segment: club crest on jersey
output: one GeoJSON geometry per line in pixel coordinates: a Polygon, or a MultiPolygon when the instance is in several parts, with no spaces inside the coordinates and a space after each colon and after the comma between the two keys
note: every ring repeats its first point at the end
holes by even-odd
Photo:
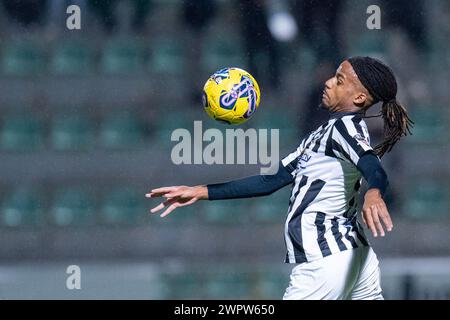
{"type": "Polygon", "coordinates": [[[358,144],[362,144],[361,143],[365,145],[370,147],[370,143],[368,142],[367,138],[364,137],[359,133],[352,137],[358,141],[358,144]]]}
{"type": "Polygon", "coordinates": [[[307,168],[305,167],[307,166],[305,166],[307,162],[311,159],[311,156],[307,154],[302,154],[299,159],[298,163],[297,164],[298,168],[303,169],[307,168]]]}

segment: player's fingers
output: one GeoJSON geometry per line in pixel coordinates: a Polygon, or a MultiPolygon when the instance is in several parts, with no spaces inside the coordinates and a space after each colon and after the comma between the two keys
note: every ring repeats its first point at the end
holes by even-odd
{"type": "Polygon", "coordinates": [[[177,206],[180,207],[181,207],[190,205],[197,201],[197,198],[193,198],[188,201],[183,203],[181,203],[177,206]]]}
{"type": "Polygon", "coordinates": [[[171,204],[175,202],[177,200],[175,199],[170,199],[168,200],[167,200],[161,203],[157,206],[152,209],[151,208],[151,213],[155,213],[166,207],[171,204]]]}
{"type": "Polygon", "coordinates": [[[165,202],[161,203],[157,206],[151,209],[150,211],[151,213],[155,213],[163,208],[164,208],[164,203],[165,202]]]}
{"type": "Polygon", "coordinates": [[[179,206],[177,205],[179,204],[175,203],[171,205],[159,216],[162,218],[168,215],[169,214],[179,206]]]}
{"type": "Polygon", "coordinates": [[[379,218],[379,214],[378,209],[376,205],[372,205],[371,207],[371,211],[374,225],[378,230],[380,235],[383,237],[385,236],[385,233],[382,225],[379,218]]]}
{"type": "Polygon", "coordinates": [[[371,231],[374,237],[377,237],[377,231],[375,226],[373,222],[372,213],[370,207],[365,209],[365,215],[367,226],[371,231]]]}
{"type": "Polygon", "coordinates": [[[368,227],[366,220],[364,216],[365,214],[363,210],[363,214],[361,216],[363,222],[366,227],[368,227]]]}
{"type": "Polygon", "coordinates": [[[382,205],[377,205],[378,209],[379,215],[382,221],[386,227],[387,231],[392,231],[393,225],[389,212],[388,212],[386,207],[382,205]]]}
{"type": "Polygon", "coordinates": [[[180,196],[183,195],[183,191],[181,191],[177,189],[177,190],[172,191],[164,194],[163,196],[167,198],[175,198],[180,196]]]}
{"type": "Polygon", "coordinates": [[[165,194],[174,191],[176,191],[178,187],[174,186],[170,186],[172,187],[164,187],[153,189],[152,188],[151,192],[147,194],[150,195],[154,195],[165,194]]]}
{"type": "Polygon", "coordinates": [[[188,201],[183,203],[182,203],[177,199],[172,199],[165,202],[166,204],[167,202],[166,206],[169,204],[171,204],[168,209],[167,209],[159,216],[163,217],[167,216],[169,214],[174,210],[179,207],[182,207],[190,205],[197,201],[197,198],[193,198],[188,201]]]}
{"type": "Polygon", "coordinates": [[[165,192],[151,192],[146,194],[145,193],[145,197],[150,198],[155,198],[164,196],[165,192]]]}
{"type": "Polygon", "coordinates": [[[179,190],[177,187],[173,187],[176,189],[170,190],[166,190],[162,188],[161,187],[161,191],[155,192],[152,191],[152,192],[146,194],[145,196],[148,198],[164,197],[169,199],[172,198],[178,197],[178,196],[183,194],[183,191],[179,190]]]}
{"type": "Polygon", "coordinates": [[[153,198],[162,196],[162,194],[152,193],[154,192],[148,192],[150,193],[146,193],[145,196],[147,198],[153,198]]]}

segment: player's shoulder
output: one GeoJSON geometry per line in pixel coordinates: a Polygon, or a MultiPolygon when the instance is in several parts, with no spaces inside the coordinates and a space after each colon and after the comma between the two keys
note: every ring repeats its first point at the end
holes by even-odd
{"type": "Polygon", "coordinates": [[[342,134],[352,137],[360,139],[369,140],[369,133],[368,128],[364,119],[361,114],[349,114],[351,115],[346,115],[336,120],[333,126],[336,129],[342,134]]]}
{"type": "Polygon", "coordinates": [[[351,115],[346,115],[336,120],[335,124],[333,125],[337,126],[342,127],[347,129],[347,131],[350,130],[358,129],[361,127],[367,128],[366,122],[364,120],[363,116],[360,114],[349,114],[351,115]]]}
{"type": "Polygon", "coordinates": [[[359,113],[355,113],[357,114],[351,114],[345,115],[339,119],[337,120],[340,120],[345,123],[358,123],[362,122],[365,123],[363,114],[359,113]]]}

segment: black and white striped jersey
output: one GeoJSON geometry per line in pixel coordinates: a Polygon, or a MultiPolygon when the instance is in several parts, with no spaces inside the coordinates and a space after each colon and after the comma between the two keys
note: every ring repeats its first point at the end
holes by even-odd
{"type": "Polygon", "coordinates": [[[367,127],[360,113],[336,113],[331,115],[329,121],[325,123],[303,140],[298,148],[282,160],[282,165],[288,169],[295,179],[293,184],[285,226],[285,241],[287,249],[286,263],[300,263],[312,261],[349,249],[368,245],[363,229],[357,220],[358,200],[358,193],[362,176],[356,165],[363,154],[371,150],[369,134],[367,127]]]}

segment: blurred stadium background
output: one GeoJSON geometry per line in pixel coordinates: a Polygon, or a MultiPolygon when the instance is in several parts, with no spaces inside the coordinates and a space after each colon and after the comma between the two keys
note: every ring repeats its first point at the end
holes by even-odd
{"type": "MultiPolygon", "coordinates": [[[[192,128],[192,120],[204,120],[204,126],[227,128],[210,120],[202,110],[200,99],[202,85],[211,73],[223,66],[238,66],[252,72],[261,84],[262,107],[244,127],[280,128],[281,155],[293,149],[304,134],[327,116],[315,109],[324,81],[333,73],[340,60],[350,55],[365,54],[383,58],[395,69],[400,83],[400,98],[407,106],[416,125],[412,136],[405,139],[384,160],[390,179],[388,202],[396,227],[385,239],[372,239],[372,244],[380,258],[385,296],[391,299],[450,299],[450,135],[445,126],[450,119],[450,3],[444,0],[424,1],[271,1],[145,0],[125,1],[2,0],[0,9],[0,299],[58,298],[229,299],[280,299],[288,282],[290,267],[284,264],[283,227],[289,187],[267,198],[199,204],[178,210],[166,219],[146,214],[158,202],[146,200],[143,195],[153,187],[178,184],[192,185],[221,181],[258,173],[258,166],[174,166],[170,160],[170,133],[177,128],[192,128]],[[81,6],[81,31],[66,29],[66,8],[70,3],[81,6]],[[382,11],[382,30],[368,30],[366,8],[377,3],[382,11]],[[81,267],[81,290],[68,290],[66,269],[70,264],[81,267]]],[[[381,131],[379,119],[370,119],[369,126],[377,142],[381,131]]]]}

